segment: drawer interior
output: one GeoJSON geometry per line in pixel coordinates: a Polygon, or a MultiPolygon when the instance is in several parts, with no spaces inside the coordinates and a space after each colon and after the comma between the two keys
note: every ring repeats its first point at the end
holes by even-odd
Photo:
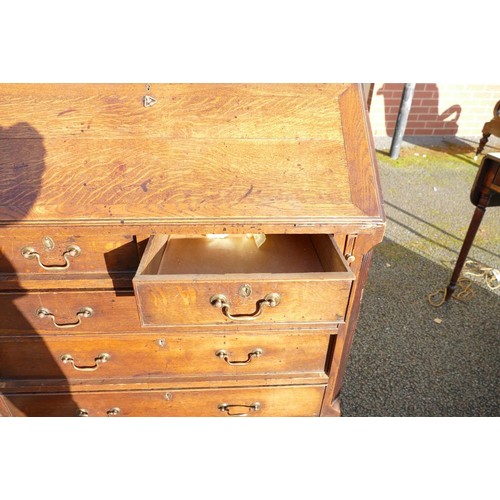
{"type": "Polygon", "coordinates": [[[227,235],[223,238],[197,235],[156,235],[151,238],[138,273],[142,275],[208,275],[245,274],[293,274],[334,272],[351,273],[348,265],[339,250],[332,236],[321,234],[312,235],[296,234],[268,234],[264,242],[258,247],[252,235],[227,235]]]}
{"type": "Polygon", "coordinates": [[[313,235],[291,234],[268,235],[262,245],[257,246],[256,239],[242,234],[221,238],[181,235],[155,235],[150,237],[133,282],[141,325],[149,327],[173,327],[182,325],[215,326],[228,323],[234,326],[243,321],[253,321],[257,323],[340,323],[345,316],[351,284],[355,278],[332,236],[324,234],[313,235]]]}

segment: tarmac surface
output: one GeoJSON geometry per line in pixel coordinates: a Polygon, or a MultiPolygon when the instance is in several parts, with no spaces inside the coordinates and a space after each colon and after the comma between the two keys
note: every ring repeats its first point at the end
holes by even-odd
{"type": "MultiPolygon", "coordinates": [[[[488,287],[483,277],[470,276],[474,296],[466,302],[453,300],[437,309],[428,304],[428,294],[445,287],[448,283],[475,207],[470,203],[469,195],[481,158],[475,163],[473,149],[478,144],[460,143],[426,147],[419,145],[402,149],[400,159],[393,161],[383,149],[377,151],[387,220],[385,240],[376,248],[344,381],[341,399],[343,416],[500,416],[500,289],[494,290],[488,287]]],[[[468,257],[486,267],[500,269],[500,207],[488,208],[468,257]]]]}

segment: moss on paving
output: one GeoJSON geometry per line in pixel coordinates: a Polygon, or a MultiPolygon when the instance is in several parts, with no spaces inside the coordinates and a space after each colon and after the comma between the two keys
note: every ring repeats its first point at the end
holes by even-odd
{"type": "Polygon", "coordinates": [[[416,146],[401,149],[398,159],[391,159],[387,150],[377,150],[377,156],[378,160],[392,166],[397,168],[414,167],[421,167],[439,169],[454,169],[463,167],[469,165],[478,167],[482,158],[479,158],[476,162],[474,159],[474,150],[469,147],[451,145],[428,148],[421,146],[416,146]]]}
{"type": "Polygon", "coordinates": [[[481,158],[476,161],[474,159],[474,153],[454,153],[430,150],[422,147],[413,147],[401,152],[398,159],[392,159],[386,151],[377,151],[377,158],[379,163],[395,169],[420,169],[427,175],[437,174],[446,172],[446,176],[441,176],[437,175],[433,176],[436,187],[443,187],[446,183],[451,173],[462,178],[471,185],[474,179],[480,164],[481,158]]]}

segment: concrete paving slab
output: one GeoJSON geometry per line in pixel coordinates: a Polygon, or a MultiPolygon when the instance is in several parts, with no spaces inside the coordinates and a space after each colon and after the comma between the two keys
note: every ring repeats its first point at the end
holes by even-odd
{"type": "MultiPolygon", "coordinates": [[[[344,382],[341,399],[344,416],[500,416],[500,290],[491,290],[481,278],[472,277],[475,296],[468,302],[453,300],[440,308],[434,308],[428,304],[428,294],[447,286],[474,209],[469,200],[469,193],[480,161],[474,162],[473,146],[445,148],[422,144],[402,149],[400,160],[392,161],[381,147],[377,153],[388,221],[385,240],[376,249],[344,382]]],[[[469,257],[487,266],[500,269],[500,207],[487,210],[469,257]]]]}

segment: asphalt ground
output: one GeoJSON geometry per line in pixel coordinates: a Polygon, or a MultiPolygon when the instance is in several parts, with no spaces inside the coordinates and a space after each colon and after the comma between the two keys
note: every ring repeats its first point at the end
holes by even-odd
{"type": "MultiPolygon", "coordinates": [[[[348,416],[500,416],[500,290],[490,290],[483,277],[470,276],[474,295],[467,301],[452,300],[442,307],[434,308],[428,302],[428,294],[447,286],[475,207],[470,203],[469,194],[481,159],[474,161],[473,145],[461,143],[426,147],[419,145],[402,149],[400,159],[392,161],[382,148],[377,151],[387,222],[385,239],[375,250],[341,396],[342,414],[348,416]]],[[[486,267],[500,269],[500,207],[488,209],[468,257],[486,267]]]]}

